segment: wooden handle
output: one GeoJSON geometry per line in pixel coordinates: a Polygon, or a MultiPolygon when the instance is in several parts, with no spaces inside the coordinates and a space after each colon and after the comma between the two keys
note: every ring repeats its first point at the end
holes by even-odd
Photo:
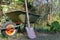
{"type": "Polygon", "coordinates": [[[25,0],[25,4],[26,10],[27,20],[27,24],[29,28],[30,26],[29,16],[28,11],[27,0],[25,0]]]}

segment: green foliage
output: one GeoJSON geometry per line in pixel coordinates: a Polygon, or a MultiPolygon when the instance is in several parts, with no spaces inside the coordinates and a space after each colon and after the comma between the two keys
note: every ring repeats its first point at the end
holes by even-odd
{"type": "Polygon", "coordinates": [[[46,26],[42,27],[44,26],[39,26],[35,27],[35,31],[36,30],[39,32],[50,32],[50,27],[46,26]]]}
{"type": "MultiPolygon", "coordinates": [[[[54,18],[53,18],[53,21],[51,25],[51,29],[52,31],[57,31],[58,30],[59,31],[60,30],[60,27],[59,27],[60,26],[59,23],[60,23],[60,17],[59,17],[60,15],[59,16],[57,14],[60,14],[60,10],[59,10],[58,6],[60,6],[60,5],[58,5],[57,1],[54,2],[53,4],[53,9],[54,11],[52,11],[55,15],[57,15],[57,16],[53,16],[54,18]],[[57,21],[59,21],[57,22],[57,21]],[[57,7],[56,6],[57,6],[57,7]]],[[[33,7],[32,3],[33,3],[33,0],[28,0],[28,2],[29,4],[28,4],[28,7],[30,11],[34,13],[34,12],[38,14],[38,13],[42,16],[43,16],[45,13],[49,13],[50,10],[50,6],[47,6],[47,4],[43,5],[43,6],[40,6],[40,3],[38,7],[33,7]],[[40,7],[38,8],[38,7],[40,7]],[[35,11],[36,11],[36,12],[35,11]]],[[[3,11],[7,11],[10,7],[11,9],[21,9],[21,10],[24,10],[24,7],[23,6],[24,6],[24,2],[25,0],[13,0],[14,4],[12,3],[9,6],[9,7],[7,5],[2,5],[3,11]],[[17,3],[15,4],[15,3],[17,3]]],[[[42,29],[42,30],[50,30],[50,28],[46,26],[46,27],[44,26],[44,27],[41,27],[41,25],[38,26],[37,24],[36,29],[40,31],[42,29]]],[[[38,22],[42,24],[42,22],[43,20],[47,19],[48,17],[45,18],[45,19],[42,19],[42,21],[38,22]]],[[[3,23],[5,21],[5,18],[3,18],[3,20],[2,20],[3,23]]],[[[21,27],[21,30],[23,30],[23,26],[21,27]]],[[[33,20],[33,17],[31,16],[32,17],[31,19],[33,20]]],[[[6,0],[7,1],[7,0],[6,0]]],[[[50,21],[51,22],[51,21],[50,21]]],[[[44,23],[44,22],[43,23],[44,23]]]]}
{"type": "Polygon", "coordinates": [[[26,0],[17,0],[23,2],[26,0]]]}
{"type": "Polygon", "coordinates": [[[51,23],[51,31],[55,31],[53,32],[59,31],[60,27],[60,26],[58,21],[55,21],[51,23]]]}
{"type": "Polygon", "coordinates": [[[60,19],[59,14],[56,13],[54,17],[53,15],[53,22],[56,21],[58,21],[60,24],[60,19]]]}

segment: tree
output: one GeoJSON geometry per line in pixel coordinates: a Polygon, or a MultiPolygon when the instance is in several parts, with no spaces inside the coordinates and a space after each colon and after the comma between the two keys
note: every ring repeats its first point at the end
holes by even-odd
{"type": "Polygon", "coordinates": [[[1,17],[3,13],[2,14],[2,10],[1,3],[2,5],[2,0],[0,0],[0,17],[1,17]]]}

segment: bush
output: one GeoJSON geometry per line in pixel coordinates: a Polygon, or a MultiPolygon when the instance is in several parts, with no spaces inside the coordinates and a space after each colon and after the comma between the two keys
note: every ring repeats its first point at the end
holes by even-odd
{"type": "Polygon", "coordinates": [[[59,31],[60,27],[59,22],[57,21],[55,21],[51,23],[51,29],[50,30],[55,32],[59,31]]]}
{"type": "Polygon", "coordinates": [[[35,30],[39,32],[50,32],[50,27],[46,26],[42,27],[41,26],[39,27],[35,27],[35,30]]]}

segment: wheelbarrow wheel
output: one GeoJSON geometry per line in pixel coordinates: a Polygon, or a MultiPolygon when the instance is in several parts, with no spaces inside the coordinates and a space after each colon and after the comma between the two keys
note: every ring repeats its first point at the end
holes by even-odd
{"type": "Polygon", "coordinates": [[[18,29],[15,28],[16,24],[15,24],[11,22],[7,22],[1,27],[6,29],[3,30],[2,28],[1,32],[3,36],[12,36],[16,34],[18,29]]]}

